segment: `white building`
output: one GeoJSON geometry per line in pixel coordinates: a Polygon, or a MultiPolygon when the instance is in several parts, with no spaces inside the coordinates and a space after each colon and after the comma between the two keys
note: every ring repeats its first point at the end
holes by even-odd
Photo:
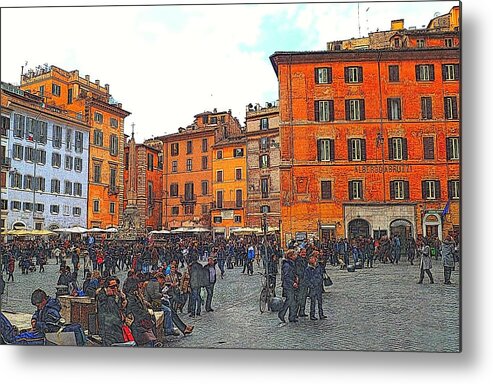
{"type": "Polygon", "coordinates": [[[6,194],[2,191],[2,208],[7,208],[6,228],[52,229],[78,225],[87,226],[88,167],[89,151],[89,126],[84,123],[80,115],[71,114],[58,108],[45,106],[42,99],[11,85],[2,83],[2,117],[10,119],[7,135],[7,150],[6,156],[9,166],[6,194]]]}

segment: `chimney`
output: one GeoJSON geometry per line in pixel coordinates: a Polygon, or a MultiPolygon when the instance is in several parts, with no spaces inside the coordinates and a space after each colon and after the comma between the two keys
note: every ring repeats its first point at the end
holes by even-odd
{"type": "Polygon", "coordinates": [[[79,76],[79,70],[74,70],[74,74],[77,79],[79,76]]]}
{"type": "Polygon", "coordinates": [[[100,84],[100,80],[95,80],[95,83],[99,88],[100,84]]]}
{"type": "Polygon", "coordinates": [[[396,20],[392,20],[391,23],[391,30],[393,31],[400,30],[404,29],[404,19],[400,19],[396,20]]]}
{"type": "Polygon", "coordinates": [[[119,104],[118,102],[117,107],[121,109],[122,108],[122,104],[120,102],[119,104]]]}
{"type": "Polygon", "coordinates": [[[109,86],[110,88],[109,84],[105,84],[105,86],[104,86],[108,93],[109,93],[109,86]]]}
{"type": "Polygon", "coordinates": [[[90,81],[90,75],[85,75],[85,79],[88,81],[90,81]]]}

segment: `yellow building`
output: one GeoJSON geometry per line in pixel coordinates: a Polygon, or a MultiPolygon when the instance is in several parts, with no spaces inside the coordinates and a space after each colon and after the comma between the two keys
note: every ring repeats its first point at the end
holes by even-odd
{"type": "Polygon", "coordinates": [[[213,146],[213,159],[212,163],[213,173],[213,192],[214,200],[212,204],[211,215],[212,229],[214,237],[219,236],[229,237],[233,229],[245,226],[246,196],[247,181],[246,166],[246,138],[244,136],[225,139],[220,141],[213,146]]]}

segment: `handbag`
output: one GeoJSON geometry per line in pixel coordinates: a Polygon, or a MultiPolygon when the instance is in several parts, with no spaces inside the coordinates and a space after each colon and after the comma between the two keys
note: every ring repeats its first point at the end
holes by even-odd
{"type": "Polygon", "coordinates": [[[333,285],[333,282],[330,277],[327,273],[324,273],[323,278],[323,283],[325,287],[329,287],[329,286],[333,285]]]}

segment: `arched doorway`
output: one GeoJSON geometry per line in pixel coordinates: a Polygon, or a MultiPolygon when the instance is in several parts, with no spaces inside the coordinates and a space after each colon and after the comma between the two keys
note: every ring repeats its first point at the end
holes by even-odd
{"type": "Polygon", "coordinates": [[[413,236],[412,224],[408,220],[402,219],[397,219],[390,223],[390,231],[391,235],[397,235],[399,238],[401,246],[401,257],[406,254],[408,239],[411,236],[413,236]]]}
{"type": "Polygon", "coordinates": [[[348,235],[349,239],[356,238],[360,236],[365,237],[369,237],[370,232],[370,228],[369,224],[366,220],[362,219],[355,219],[351,221],[350,221],[348,225],[348,235]]]}
{"type": "Polygon", "coordinates": [[[433,238],[435,237],[442,241],[442,224],[441,219],[438,215],[433,213],[434,214],[425,214],[423,221],[423,234],[428,238],[433,238]]]}
{"type": "Polygon", "coordinates": [[[26,224],[22,222],[18,221],[20,222],[17,222],[13,223],[12,228],[12,229],[17,230],[27,229],[26,228],[26,224]]]}

